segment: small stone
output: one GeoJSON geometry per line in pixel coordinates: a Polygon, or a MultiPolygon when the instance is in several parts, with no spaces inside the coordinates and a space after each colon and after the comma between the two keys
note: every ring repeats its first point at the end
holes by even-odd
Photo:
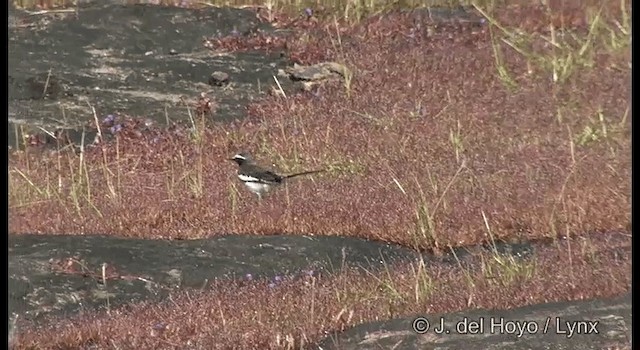
{"type": "Polygon", "coordinates": [[[216,71],[211,74],[211,75],[208,82],[210,86],[221,86],[225,85],[229,83],[229,74],[220,71],[216,71]]]}

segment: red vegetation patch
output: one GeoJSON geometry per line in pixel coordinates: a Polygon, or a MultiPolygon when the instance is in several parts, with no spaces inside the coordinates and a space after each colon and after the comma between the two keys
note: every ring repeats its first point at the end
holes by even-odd
{"type": "Polygon", "coordinates": [[[184,128],[158,130],[119,139],[87,150],[82,158],[67,152],[13,154],[10,161],[11,196],[10,231],[46,233],[106,233],[136,237],[194,238],[232,232],[261,234],[300,233],[359,236],[428,248],[475,243],[488,240],[487,224],[496,238],[557,236],[626,229],[630,221],[630,156],[629,118],[623,119],[629,105],[629,72],[610,71],[604,66],[572,76],[565,84],[553,84],[547,74],[527,75],[525,58],[514,52],[504,51],[504,59],[519,87],[510,91],[497,76],[488,32],[444,26],[430,34],[427,30],[411,32],[408,15],[390,14],[377,21],[367,21],[344,37],[344,56],[356,73],[350,87],[327,85],[317,93],[283,98],[273,96],[251,106],[249,119],[229,125],[212,125],[199,136],[184,128]],[[314,178],[297,179],[259,204],[235,180],[235,165],[225,160],[239,150],[248,150],[263,162],[274,161],[283,173],[323,167],[330,171],[314,178]],[[598,119],[602,117],[609,134],[597,136],[603,125],[598,119]],[[79,171],[81,158],[87,171],[79,171]]]}

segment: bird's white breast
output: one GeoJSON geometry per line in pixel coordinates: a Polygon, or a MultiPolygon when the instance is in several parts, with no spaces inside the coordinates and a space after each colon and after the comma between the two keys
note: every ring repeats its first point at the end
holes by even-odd
{"type": "Polygon", "coordinates": [[[258,193],[268,192],[270,189],[270,185],[262,183],[254,182],[245,182],[245,184],[251,192],[258,193]]]}

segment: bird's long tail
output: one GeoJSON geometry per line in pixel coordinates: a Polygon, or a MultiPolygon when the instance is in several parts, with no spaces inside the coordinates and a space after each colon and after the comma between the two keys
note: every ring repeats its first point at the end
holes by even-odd
{"type": "Polygon", "coordinates": [[[289,175],[283,176],[283,179],[288,179],[300,176],[323,172],[325,171],[323,168],[322,170],[318,170],[308,171],[297,173],[289,175]]]}

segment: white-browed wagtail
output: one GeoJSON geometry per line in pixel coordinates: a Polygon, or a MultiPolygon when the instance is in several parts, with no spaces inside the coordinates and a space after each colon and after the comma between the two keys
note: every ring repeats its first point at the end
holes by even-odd
{"type": "Polygon", "coordinates": [[[271,171],[258,166],[247,153],[238,153],[230,159],[239,165],[237,176],[247,187],[251,192],[257,195],[260,200],[262,199],[263,195],[267,193],[273,188],[284,183],[285,180],[295,177],[322,172],[325,170],[318,170],[308,171],[287,175],[279,175],[271,171]]]}

